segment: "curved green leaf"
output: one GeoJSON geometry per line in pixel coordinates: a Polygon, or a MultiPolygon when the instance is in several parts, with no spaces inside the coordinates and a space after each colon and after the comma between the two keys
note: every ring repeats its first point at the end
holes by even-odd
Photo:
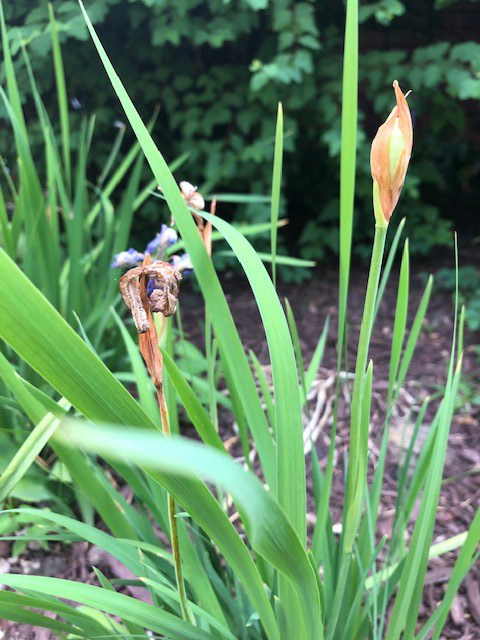
{"type": "Polygon", "coordinates": [[[173,640],[211,640],[210,633],[202,630],[159,608],[145,603],[128,596],[90,585],[61,579],[40,576],[7,574],[0,577],[0,583],[12,587],[71,600],[96,608],[149,629],[155,632],[164,634],[166,638],[173,640]]]}
{"type": "MultiPolygon", "coordinates": [[[[302,617],[297,620],[298,638],[304,629],[306,638],[322,638],[322,626],[319,593],[315,574],[301,541],[281,508],[271,494],[267,492],[254,474],[244,469],[227,456],[211,448],[178,436],[165,438],[159,433],[122,429],[104,426],[100,429],[72,424],[67,429],[67,437],[70,442],[79,444],[86,449],[110,457],[113,451],[115,456],[126,456],[144,468],[170,474],[178,480],[179,485],[198,475],[213,483],[223,485],[232,496],[241,511],[248,538],[254,550],[273,565],[288,580],[300,602],[302,617]]],[[[182,504],[182,500],[172,491],[172,495],[182,504]]]]}
{"type": "Polygon", "coordinates": [[[220,437],[214,427],[205,409],[198,399],[182,373],[168,353],[163,349],[161,349],[163,356],[163,363],[168,375],[174,386],[178,394],[187,413],[201,438],[205,443],[226,453],[226,450],[220,437]]]}
{"type": "Polygon", "coordinates": [[[216,337],[222,345],[222,349],[231,369],[236,371],[236,378],[246,417],[255,440],[265,476],[273,492],[276,493],[275,456],[274,446],[256,389],[254,380],[228,305],[217,275],[199,234],[196,225],[177,184],[164,158],[156,146],[115,71],[97,35],[81,1],[79,1],[86,23],[103,64],[154,175],[163,192],[170,210],[173,215],[195,269],[195,273],[206,303],[209,308],[216,337]]]}

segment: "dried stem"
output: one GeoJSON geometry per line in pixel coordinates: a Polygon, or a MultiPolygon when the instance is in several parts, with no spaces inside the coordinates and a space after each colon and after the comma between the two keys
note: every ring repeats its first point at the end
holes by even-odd
{"type": "MultiPolygon", "coordinates": [[[[163,362],[162,355],[158,347],[158,339],[147,295],[147,283],[149,275],[148,267],[151,263],[151,256],[147,253],[138,274],[138,282],[132,283],[129,287],[129,301],[125,300],[133,314],[143,317],[143,311],[147,320],[141,324],[142,331],[138,333],[139,347],[149,373],[156,389],[157,400],[159,408],[163,433],[166,437],[170,436],[170,424],[168,412],[163,390],[163,362]],[[141,302],[141,312],[129,303],[134,298],[138,298],[138,294],[141,302]],[[132,294],[133,287],[137,287],[137,291],[132,294]]],[[[175,503],[173,497],[167,493],[169,522],[177,588],[178,589],[182,614],[184,619],[195,626],[195,621],[189,610],[186,593],[181,563],[177,524],[175,516],[175,503]]]]}

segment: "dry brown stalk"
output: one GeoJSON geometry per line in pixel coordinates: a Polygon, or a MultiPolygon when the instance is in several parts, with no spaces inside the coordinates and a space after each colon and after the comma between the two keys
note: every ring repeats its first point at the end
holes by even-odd
{"type": "MultiPolygon", "coordinates": [[[[119,288],[126,305],[131,311],[138,334],[139,348],[155,387],[163,434],[168,437],[171,432],[168,411],[163,390],[163,360],[161,352],[158,347],[158,338],[153,319],[152,311],[161,312],[166,317],[173,315],[176,308],[178,292],[178,283],[182,277],[180,273],[168,263],[157,261],[152,263],[151,256],[147,253],[141,266],[130,270],[120,279],[119,288]],[[149,278],[153,279],[157,289],[148,297],[147,292],[147,286],[149,278]]],[[[172,549],[175,566],[176,581],[179,593],[182,612],[184,619],[190,623],[196,624],[188,607],[181,563],[177,524],[175,516],[175,503],[172,495],[168,494],[168,508],[172,549]]]]}

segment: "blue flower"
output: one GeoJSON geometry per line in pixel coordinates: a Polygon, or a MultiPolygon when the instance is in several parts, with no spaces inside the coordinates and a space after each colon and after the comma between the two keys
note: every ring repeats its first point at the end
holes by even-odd
{"type": "Polygon", "coordinates": [[[146,251],[152,255],[158,253],[160,258],[162,257],[166,249],[170,246],[174,244],[178,241],[178,237],[177,233],[173,228],[163,224],[162,225],[160,233],[157,233],[154,239],[147,244],[146,251]]]}
{"type": "Polygon", "coordinates": [[[178,271],[182,272],[186,276],[190,274],[193,270],[193,265],[189,256],[188,253],[185,253],[180,256],[176,255],[172,256],[171,263],[178,271]]]}
{"type": "Polygon", "coordinates": [[[126,251],[123,251],[115,255],[112,263],[110,268],[131,268],[137,265],[142,262],[144,258],[144,254],[139,252],[132,248],[130,248],[126,251]]]}

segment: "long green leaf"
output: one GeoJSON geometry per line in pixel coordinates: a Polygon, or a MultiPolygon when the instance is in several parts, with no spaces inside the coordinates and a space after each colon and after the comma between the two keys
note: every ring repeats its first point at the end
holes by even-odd
{"type": "Polygon", "coordinates": [[[277,239],[277,224],[279,216],[283,156],[283,114],[282,103],[278,104],[275,140],[272,184],[271,201],[271,244],[272,266],[272,277],[274,286],[276,286],[276,261],[277,239]]]}
{"type": "Polygon", "coordinates": [[[408,238],[405,243],[400,272],[396,306],[391,351],[389,373],[389,381],[387,397],[387,407],[390,408],[390,404],[393,393],[395,381],[397,375],[402,346],[404,341],[408,307],[409,283],[409,263],[408,238]]]}
{"type": "Polygon", "coordinates": [[[342,357],[342,350],[347,308],[348,285],[350,268],[354,202],[356,160],[357,128],[358,78],[358,0],[347,0],[343,68],[342,99],[341,134],[340,187],[340,231],[339,254],[339,305],[338,328],[338,353],[339,367],[342,357]]]}
{"type": "Polygon", "coordinates": [[[135,108],[109,60],[107,55],[97,36],[81,1],[80,5],[93,41],[109,77],[156,179],[162,190],[179,229],[195,269],[195,272],[207,305],[210,309],[211,316],[216,336],[230,365],[230,369],[235,369],[241,397],[247,419],[256,443],[264,472],[272,491],[276,494],[276,483],[274,446],[268,430],[268,426],[256,390],[254,381],[228,305],[211,261],[206,251],[195,224],[172,174],[135,108]]]}
{"type": "Polygon", "coordinates": [[[279,503],[285,511],[302,541],[306,540],[306,507],[305,468],[303,446],[303,430],[295,355],[287,321],[277,294],[265,268],[251,245],[234,227],[217,216],[201,214],[218,229],[235,252],[246,274],[255,296],[266,333],[272,366],[275,402],[275,418],[277,441],[277,478],[279,503]]]}
{"type": "Polygon", "coordinates": [[[165,369],[179,396],[187,413],[200,436],[205,443],[226,453],[224,445],[213,425],[205,409],[195,395],[192,389],[178,367],[166,351],[162,348],[163,360],[165,369]]]}
{"type": "Polygon", "coordinates": [[[299,628],[304,626],[307,632],[306,638],[322,637],[322,626],[320,612],[320,603],[316,578],[303,545],[286,516],[272,495],[266,491],[253,473],[247,471],[228,457],[213,449],[178,436],[165,438],[158,434],[137,430],[127,431],[105,426],[100,429],[90,428],[85,425],[72,425],[67,431],[69,440],[103,455],[110,455],[115,441],[115,455],[122,456],[126,455],[136,463],[152,470],[156,469],[175,475],[178,479],[200,476],[213,483],[223,484],[239,506],[247,533],[253,549],[280,571],[294,587],[302,608],[303,620],[296,623],[299,628]]]}
{"type": "Polygon", "coordinates": [[[70,187],[71,181],[70,141],[70,131],[68,113],[68,103],[63,63],[60,45],[57,31],[57,27],[52,4],[49,2],[48,6],[54,64],[57,92],[57,96],[60,118],[63,155],[67,183],[70,187]]]}
{"type": "MultiPolygon", "coordinates": [[[[26,607],[36,608],[35,609],[54,612],[75,626],[75,630],[79,635],[88,638],[102,637],[105,633],[111,633],[111,627],[104,626],[103,621],[95,620],[89,613],[85,612],[47,596],[40,596],[26,595],[10,591],[2,590],[0,593],[0,603],[4,606],[15,607],[20,617],[12,617],[11,619],[28,623],[27,617],[30,612],[26,607]],[[22,614],[26,617],[20,618],[22,614]]],[[[40,626],[48,626],[50,618],[43,620],[41,625],[39,618],[29,618],[35,626],[35,622],[40,626]]]]}
{"type": "Polygon", "coordinates": [[[398,395],[399,391],[402,386],[409,368],[420,332],[428,305],[433,283],[433,277],[430,276],[417,310],[405,347],[404,353],[399,365],[398,374],[396,385],[396,389],[393,402],[395,402],[398,395]]]}
{"type": "Polygon", "coordinates": [[[305,375],[305,380],[307,392],[309,391],[316,377],[319,368],[322,361],[326,343],[326,339],[328,334],[330,319],[329,315],[327,317],[322,332],[316,346],[305,375]]]}
{"type": "Polygon", "coordinates": [[[36,426],[19,448],[14,456],[3,472],[0,477],[0,504],[4,501],[12,490],[23,477],[58,427],[61,421],[51,414],[47,414],[36,426]]]}
{"type": "Polygon", "coordinates": [[[298,331],[292,308],[287,298],[285,299],[286,316],[292,340],[297,367],[301,383],[302,393],[302,398],[306,398],[307,394],[306,379],[302,353],[298,331]]]}
{"type": "Polygon", "coordinates": [[[210,634],[157,607],[145,603],[128,596],[90,585],[56,578],[49,578],[41,576],[25,576],[8,574],[0,577],[0,583],[16,588],[76,601],[81,603],[120,617],[159,633],[172,640],[207,640],[211,638],[210,634]]]}

